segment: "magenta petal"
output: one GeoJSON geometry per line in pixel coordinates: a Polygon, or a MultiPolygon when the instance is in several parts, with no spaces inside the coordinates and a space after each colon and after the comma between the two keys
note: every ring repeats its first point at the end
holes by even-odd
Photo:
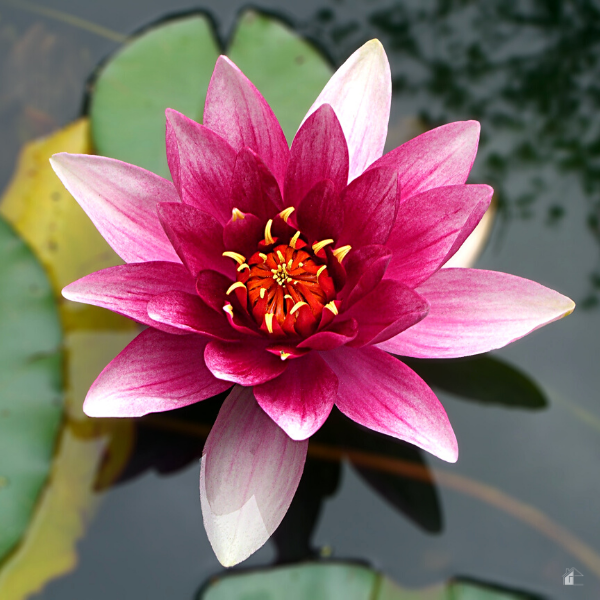
{"type": "Polygon", "coordinates": [[[570,299],[537,283],[516,276],[485,270],[448,268],[440,270],[418,288],[418,292],[430,302],[430,312],[424,320],[394,338],[378,345],[384,350],[401,355],[424,358],[452,358],[472,355],[500,348],[542,326],[570,314],[576,306],[570,299]]]}
{"type": "Polygon", "coordinates": [[[344,262],[347,275],[346,283],[342,291],[343,305],[345,310],[349,309],[352,305],[374,289],[382,279],[392,256],[391,250],[382,245],[369,245],[350,252],[344,262]]]}
{"type": "Polygon", "coordinates": [[[308,112],[307,117],[324,104],[331,104],[340,122],[347,141],[350,159],[349,177],[350,181],[358,176],[374,161],[382,155],[387,133],[391,101],[391,77],[389,64],[383,47],[378,40],[371,40],[358,49],[335,73],[308,112]]]}
{"type": "Polygon", "coordinates": [[[254,394],[259,405],[293,440],[305,440],[320,428],[332,410],[337,393],[338,385],[337,377],[321,357],[314,352],[302,357],[292,360],[284,373],[275,379],[254,388],[254,394]]]}
{"type": "Polygon", "coordinates": [[[154,296],[174,290],[191,293],[195,293],[195,283],[185,267],[181,264],[169,262],[148,262],[146,263],[134,263],[112,267],[88,275],[66,286],[61,293],[69,300],[99,306],[129,317],[141,323],[162,329],[171,333],[182,333],[172,327],[159,325],[148,316],[147,304],[154,296]]]}
{"type": "Polygon", "coordinates": [[[239,339],[239,334],[231,328],[224,313],[218,314],[210,308],[199,298],[195,295],[176,291],[171,291],[155,297],[147,304],[148,315],[155,321],[190,332],[204,335],[221,340],[232,341],[239,339]]]}
{"type": "Polygon", "coordinates": [[[146,329],[131,342],[100,374],[88,392],[84,405],[84,412],[90,417],[138,417],[149,413],[166,411],[189,405],[218,394],[230,387],[230,383],[216,379],[205,366],[203,356],[206,339],[196,335],[176,336],[153,329],[146,329]]]}
{"type": "Polygon", "coordinates": [[[465,184],[476,155],[479,139],[480,125],[475,120],[448,124],[427,132],[407,142],[383,156],[372,167],[389,167],[397,169],[400,176],[400,184],[402,200],[436,187],[465,184]]]}
{"type": "Polygon", "coordinates": [[[347,144],[340,124],[331,106],[325,103],[310,116],[306,120],[297,133],[292,144],[285,181],[284,194],[286,206],[297,206],[307,193],[319,182],[326,179],[331,180],[335,191],[339,193],[347,185],[349,161],[347,144]]]}
{"type": "Polygon", "coordinates": [[[372,292],[364,297],[343,314],[345,318],[354,318],[358,322],[359,330],[358,335],[349,345],[358,347],[367,344],[373,344],[381,342],[394,336],[424,319],[428,313],[429,307],[427,301],[419,294],[406,286],[392,280],[383,280],[372,292]]]}
{"type": "Polygon", "coordinates": [[[308,441],[293,441],[265,413],[258,405],[250,389],[236,386],[224,402],[206,442],[201,463],[200,490],[203,519],[209,540],[218,559],[225,566],[232,566],[244,560],[264,544],[278,527],[288,509],[300,481],[306,457],[308,441]]]}
{"type": "Polygon", "coordinates": [[[246,146],[258,154],[275,177],[282,190],[289,153],[287,142],[275,115],[261,94],[232,61],[222,55],[217,61],[209,86],[205,104],[203,123],[225,139],[238,152],[246,146]]]}
{"type": "Polygon", "coordinates": [[[221,137],[205,126],[201,125],[172,109],[167,109],[167,134],[166,139],[168,163],[174,183],[178,188],[183,201],[215,217],[221,224],[225,224],[231,216],[230,185],[236,158],[236,151],[221,137]]]}
{"type": "Polygon", "coordinates": [[[254,214],[265,222],[272,217],[284,207],[279,186],[273,175],[258,155],[249,148],[243,148],[237,155],[231,186],[232,206],[244,213],[248,212],[254,214]]]}
{"type": "Polygon", "coordinates": [[[229,343],[217,341],[210,342],[207,346],[205,352],[205,360],[208,367],[216,377],[246,386],[257,385],[273,379],[281,374],[288,367],[288,362],[281,359],[266,351],[266,344],[254,339],[238,343],[229,343]]]}
{"type": "Polygon", "coordinates": [[[401,203],[393,230],[386,244],[394,253],[386,273],[386,278],[393,279],[414,288],[432,275],[458,248],[475,227],[489,205],[493,192],[491,187],[484,185],[459,185],[435,188],[413,196],[401,203]]]}
{"type": "Polygon", "coordinates": [[[172,183],[144,169],[116,160],[99,156],[61,153],[53,156],[50,160],[52,167],[67,189],[82,207],[106,241],[125,262],[133,263],[151,261],[163,261],[180,262],[160,224],[157,213],[157,203],[162,202],[180,202],[179,196],[172,183]]]}
{"type": "Polygon", "coordinates": [[[342,203],[344,207],[344,229],[338,241],[337,246],[349,244],[355,249],[365,245],[378,244],[385,244],[389,236],[395,221],[398,205],[398,175],[393,169],[382,168],[369,170],[349,184],[342,194],[342,203]]]}
{"type": "Polygon", "coordinates": [[[299,348],[308,348],[319,351],[327,351],[349,343],[355,338],[358,332],[358,323],[353,319],[349,319],[344,321],[334,323],[325,330],[316,333],[302,341],[296,346],[299,348]]]}
{"type": "Polygon", "coordinates": [[[247,260],[257,251],[258,244],[264,237],[264,230],[266,221],[260,219],[254,215],[247,213],[243,219],[239,218],[234,221],[230,220],[223,229],[223,240],[225,248],[229,251],[233,251],[242,254],[247,260]]]}
{"type": "Polygon", "coordinates": [[[222,274],[211,270],[207,270],[199,273],[196,282],[196,291],[201,300],[208,306],[219,313],[223,313],[223,307],[229,302],[226,293],[232,282],[231,280],[222,274]]]}
{"type": "Polygon", "coordinates": [[[458,455],[457,441],[444,409],[432,391],[420,377],[400,361],[375,348],[352,349],[345,347],[322,355],[338,377],[339,386],[336,404],[343,413],[358,423],[371,429],[412,443],[448,462],[456,462],[458,455]]]}
{"type": "Polygon", "coordinates": [[[230,259],[222,255],[225,250],[223,242],[223,228],[217,220],[211,215],[186,204],[161,203],[158,208],[159,217],[164,229],[177,253],[194,278],[201,270],[212,269],[233,277],[235,273],[235,263],[230,259]]]}
{"type": "Polygon", "coordinates": [[[310,243],[327,239],[338,239],[343,229],[344,217],[343,210],[344,208],[340,196],[331,180],[325,180],[316,184],[308,193],[300,203],[298,207],[296,219],[300,231],[306,236],[310,243]]]}

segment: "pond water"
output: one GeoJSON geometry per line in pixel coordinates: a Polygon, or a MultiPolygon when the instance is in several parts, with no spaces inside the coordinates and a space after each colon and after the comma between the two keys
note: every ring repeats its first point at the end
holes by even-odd
{"type": "MultiPolygon", "coordinates": [[[[376,36],[383,42],[391,64],[394,86],[389,149],[428,128],[451,121],[475,118],[482,123],[482,143],[469,182],[487,183],[495,187],[497,207],[492,234],[475,267],[506,272],[538,281],[573,298],[579,306],[573,314],[486,358],[459,364],[455,370],[419,365],[445,406],[459,442],[460,456],[455,466],[350,427],[339,415],[317,436],[296,500],[275,538],[241,566],[251,568],[320,557],[368,564],[406,588],[419,589],[460,577],[519,592],[530,597],[595,599],[600,597],[600,474],[597,463],[600,452],[600,273],[599,269],[600,217],[600,9],[595,2],[515,1],[491,0],[485,3],[454,0],[391,2],[381,0],[257,1],[253,7],[284,19],[337,66],[364,41],[376,36]],[[361,453],[418,464],[419,473],[391,473],[380,466],[361,463],[361,453]],[[562,585],[566,569],[575,567],[582,575],[577,590],[562,585]],[[339,460],[339,449],[349,450],[350,459],[339,460]]],[[[125,467],[97,493],[99,504],[82,516],[86,525],[75,546],[75,563],[30,597],[39,600],[126,598],[193,598],[210,577],[223,574],[204,532],[197,490],[200,455],[207,428],[219,409],[220,399],[179,411],[165,420],[148,417],[135,422],[135,437],[125,467]]],[[[105,0],[101,3],[49,0],[41,4],[0,1],[0,189],[9,183],[22,144],[72,122],[81,114],[88,80],[97,64],[119,48],[125,37],[170,13],[201,9],[211,16],[222,41],[227,40],[245,1],[210,2],[105,0]]]]}

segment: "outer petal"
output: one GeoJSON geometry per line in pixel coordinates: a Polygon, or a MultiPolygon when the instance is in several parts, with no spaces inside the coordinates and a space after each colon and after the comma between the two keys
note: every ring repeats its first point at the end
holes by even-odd
{"type": "Polygon", "coordinates": [[[254,394],[261,408],[294,440],[305,440],[320,428],[327,418],[333,407],[338,388],[337,377],[320,356],[314,352],[305,356],[292,360],[284,373],[275,379],[254,388],[254,394]]]}
{"type": "Polygon", "coordinates": [[[308,239],[310,243],[330,238],[337,241],[343,228],[344,218],[342,199],[336,190],[333,182],[327,179],[316,184],[300,202],[296,217],[299,228],[308,239]]]}
{"type": "Polygon", "coordinates": [[[288,509],[301,478],[306,456],[308,441],[292,441],[262,410],[255,401],[251,389],[236,386],[224,403],[205,444],[201,466],[200,485],[201,504],[205,528],[216,556],[224,566],[232,566],[244,560],[264,544],[279,525],[288,509]]]}
{"type": "Polygon", "coordinates": [[[352,346],[362,346],[369,343],[374,344],[389,339],[425,318],[429,310],[429,305],[423,297],[408,287],[392,280],[383,280],[373,291],[354,304],[350,309],[343,313],[343,318],[354,318],[358,322],[359,330],[355,339],[348,344],[352,346]]]}
{"type": "Polygon", "coordinates": [[[372,163],[382,155],[387,133],[391,101],[391,76],[389,64],[383,47],[378,40],[371,40],[356,51],[337,71],[332,77],[308,112],[306,119],[321,106],[326,103],[332,106],[340,122],[347,141],[350,159],[349,180],[356,178],[372,163]]]}
{"type": "Polygon", "coordinates": [[[349,343],[355,338],[358,332],[358,324],[353,318],[345,321],[333,323],[327,330],[320,331],[305,339],[296,346],[301,349],[308,348],[319,351],[327,351],[349,343]]]}
{"type": "Polygon", "coordinates": [[[371,169],[355,180],[343,191],[341,200],[344,207],[344,229],[336,245],[340,246],[349,244],[355,249],[365,245],[380,244],[385,244],[393,227],[396,217],[398,206],[398,177],[396,171],[386,168],[380,169],[371,169]]]}
{"type": "Polygon", "coordinates": [[[455,436],[443,407],[426,383],[408,367],[398,360],[375,348],[352,349],[344,347],[322,355],[338,377],[339,383],[337,406],[346,415],[358,423],[376,431],[410,442],[449,462],[456,462],[458,455],[458,448],[455,436]]]}
{"type": "Polygon", "coordinates": [[[576,305],[570,299],[537,283],[511,275],[491,271],[447,268],[438,272],[417,289],[431,304],[429,315],[421,322],[396,337],[378,345],[384,350],[402,355],[424,358],[453,358],[478,354],[502,347],[540,327],[570,314],[576,305]]]}
{"type": "Polygon", "coordinates": [[[165,261],[180,262],[161,226],[155,209],[159,202],[179,202],[179,197],[172,183],[144,169],[116,160],[99,156],[60,153],[53,156],[50,160],[52,167],[67,189],[76,199],[105,239],[120,257],[127,262],[165,261]]]}
{"type": "Polygon", "coordinates": [[[247,386],[258,385],[279,376],[288,366],[287,361],[284,361],[265,350],[267,344],[253,339],[242,343],[210,342],[207,346],[205,352],[206,364],[215,376],[221,379],[247,386]]]}
{"type": "Polygon", "coordinates": [[[389,249],[381,245],[370,245],[351,251],[345,262],[347,280],[342,292],[343,306],[346,311],[353,304],[372,291],[380,282],[384,275],[392,255],[389,249]]]}
{"type": "Polygon", "coordinates": [[[223,244],[228,251],[232,251],[240,253],[248,259],[255,253],[259,242],[264,238],[264,231],[266,220],[262,220],[252,214],[246,213],[243,219],[239,218],[234,221],[232,219],[227,223],[223,229],[223,244]]]}
{"type": "Polygon", "coordinates": [[[195,335],[175,336],[152,329],[146,329],[125,348],[101,373],[89,390],[84,405],[84,412],[90,417],[137,417],[153,412],[165,411],[189,405],[222,392],[230,387],[230,383],[216,379],[205,366],[203,356],[206,339],[195,335]]]}
{"type": "Polygon", "coordinates": [[[215,217],[221,224],[225,224],[231,216],[231,180],[236,158],[236,152],[227,141],[205,126],[199,124],[180,113],[171,109],[166,109],[167,131],[166,141],[168,162],[172,177],[183,201],[215,217]]]}
{"type": "Polygon", "coordinates": [[[194,294],[176,291],[171,291],[155,297],[147,304],[148,315],[156,322],[168,325],[189,332],[201,334],[221,340],[235,341],[241,336],[231,328],[223,311],[219,315],[194,294]]]}
{"type": "Polygon", "coordinates": [[[484,185],[461,185],[435,188],[414,196],[403,202],[400,206],[395,224],[386,246],[392,250],[393,256],[386,273],[386,278],[393,279],[414,288],[436,272],[475,227],[489,205],[493,192],[491,187],[484,185]]]}
{"type": "Polygon", "coordinates": [[[282,190],[289,153],[286,139],[274,113],[260,93],[232,61],[222,55],[217,61],[207,93],[203,121],[205,125],[228,141],[237,152],[247,146],[257,153],[276,178],[282,190]]]}
{"type": "Polygon", "coordinates": [[[195,293],[195,282],[183,265],[170,262],[149,262],[135,264],[121,265],[105,269],[86,276],[70,284],[63,289],[63,296],[70,300],[102,307],[124,315],[137,321],[173,333],[182,333],[176,329],[158,324],[148,316],[147,304],[154,296],[175,290],[190,293],[195,293]]]}
{"type": "Polygon", "coordinates": [[[474,161],[478,146],[480,126],[475,120],[448,124],[427,132],[407,142],[384,156],[373,165],[374,168],[383,166],[397,168],[400,177],[402,201],[416,194],[437,187],[464,184],[474,161]]]}
{"type": "Polygon", "coordinates": [[[163,227],[178,255],[194,278],[201,270],[212,269],[232,277],[235,275],[235,267],[232,260],[222,255],[225,250],[223,239],[223,228],[217,220],[211,215],[186,204],[161,203],[158,208],[159,217],[163,227]]]}
{"type": "Polygon", "coordinates": [[[228,301],[226,291],[231,284],[231,280],[220,273],[210,270],[199,272],[196,282],[196,292],[206,305],[221,314],[223,313],[223,308],[228,301]]]}
{"type": "Polygon", "coordinates": [[[308,117],[297,133],[293,141],[285,180],[284,195],[286,206],[297,206],[306,194],[319,182],[326,179],[331,181],[336,192],[341,192],[348,182],[349,158],[347,146],[343,131],[334,111],[330,105],[324,104],[308,117]]]}

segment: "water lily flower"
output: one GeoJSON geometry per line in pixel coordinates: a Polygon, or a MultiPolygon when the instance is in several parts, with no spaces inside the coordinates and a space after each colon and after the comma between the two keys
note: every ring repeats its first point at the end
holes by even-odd
{"type": "Polygon", "coordinates": [[[382,45],[374,39],[355,52],[330,80],[309,111],[289,148],[275,115],[257,89],[226,56],[219,57],[208,89],[202,126],[173,110],[166,110],[166,148],[172,182],[136,166],[100,156],[58,154],[51,159],[57,174],[125,264],[93,273],[65,287],[65,298],[107,308],[148,326],[101,373],[85,397],[84,412],[93,417],[133,417],[183,407],[231,388],[206,443],[201,464],[201,503],[205,527],[218,559],[226,566],[239,563],[263,545],[284,517],[301,477],[310,436],[320,428],[334,406],[357,423],[421,447],[445,461],[457,461],[457,442],[443,407],[423,380],[392,354],[423,358],[460,357],[497,349],[573,311],[573,301],[541,285],[512,275],[475,269],[442,268],[471,233],[491,203],[491,187],[465,184],[478,147],[479,124],[473,121],[452,123],[425,133],[383,156],[391,99],[391,71],[382,45]]]}

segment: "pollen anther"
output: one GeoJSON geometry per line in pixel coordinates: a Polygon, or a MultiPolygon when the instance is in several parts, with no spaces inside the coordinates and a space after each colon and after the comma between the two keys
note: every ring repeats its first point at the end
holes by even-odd
{"type": "Polygon", "coordinates": [[[223,306],[223,310],[226,312],[233,318],[233,309],[232,305],[228,303],[223,306]]]}
{"type": "Polygon", "coordinates": [[[239,219],[245,219],[245,214],[237,208],[233,208],[232,211],[232,221],[234,222],[238,220],[239,219]]]}
{"type": "Polygon", "coordinates": [[[273,316],[275,316],[271,313],[267,313],[266,315],[265,313],[264,319],[268,332],[272,334],[273,332],[273,316]]]}
{"type": "Polygon", "coordinates": [[[336,249],[333,251],[333,255],[337,258],[340,263],[341,264],[343,260],[350,250],[352,249],[351,245],[346,245],[336,249]]]}
{"type": "Polygon", "coordinates": [[[269,219],[265,227],[265,241],[267,245],[270,245],[274,243],[274,240],[271,234],[271,226],[272,228],[273,219],[269,219]]]}
{"type": "Polygon", "coordinates": [[[291,248],[295,249],[296,247],[296,243],[298,240],[301,233],[300,231],[297,231],[291,239],[289,245],[291,248]]]}
{"type": "Polygon", "coordinates": [[[259,253],[259,257],[262,258],[263,262],[267,260],[267,255],[263,253],[259,253]]]}
{"type": "Polygon", "coordinates": [[[239,265],[243,264],[246,260],[244,256],[236,252],[228,251],[224,252],[223,252],[222,256],[231,258],[236,261],[239,265]]]}
{"type": "Polygon", "coordinates": [[[228,289],[226,293],[228,295],[236,289],[238,288],[242,288],[246,289],[246,287],[242,282],[236,281],[238,282],[233,283],[228,289]]]}
{"type": "Polygon", "coordinates": [[[315,242],[312,246],[312,248],[315,254],[319,254],[317,253],[326,246],[334,242],[334,240],[332,239],[327,239],[319,242],[315,242]]]}
{"type": "Polygon", "coordinates": [[[279,259],[281,263],[284,263],[285,260],[283,255],[280,250],[277,250],[276,252],[279,259]]]}
{"type": "Polygon", "coordinates": [[[286,360],[291,354],[291,353],[284,352],[282,349],[280,352],[280,356],[282,361],[286,360]]]}
{"type": "Polygon", "coordinates": [[[260,290],[259,295],[261,299],[263,299],[266,293],[266,289],[261,287],[260,290]]]}
{"type": "Polygon", "coordinates": [[[318,280],[318,278],[322,272],[326,269],[326,265],[322,265],[318,270],[316,275],[318,280]]]}
{"type": "Polygon", "coordinates": [[[323,307],[329,309],[334,315],[338,315],[339,313],[337,307],[333,301],[332,301],[328,303],[323,307]]]}
{"type": "Polygon", "coordinates": [[[246,269],[250,270],[250,268],[248,264],[246,263],[242,263],[237,269],[238,272],[240,272],[246,269]]]}
{"type": "Polygon", "coordinates": [[[287,222],[289,217],[295,209],[294,207],[288,207],[279,213],[279,216],[283,219],[286,224],[287,222]]]}
{"type": "Polygon", "coordinates": [[[293,314],[298,310],[304,305],[308,305],[306,304],[308,303],[301,301],[295,304],[290,311],[290,314],[293,314]]]}

